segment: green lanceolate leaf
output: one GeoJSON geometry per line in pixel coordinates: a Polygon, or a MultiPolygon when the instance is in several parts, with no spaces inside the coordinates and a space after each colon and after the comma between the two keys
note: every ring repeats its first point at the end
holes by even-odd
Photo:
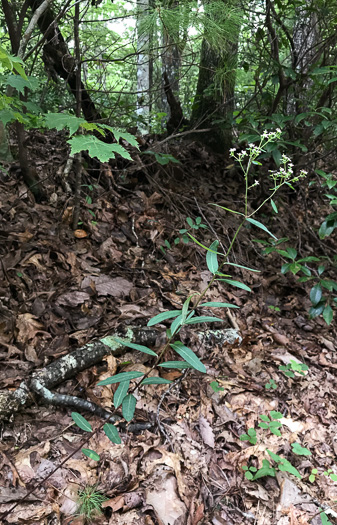
{"type": "Polygon", "coordinates": [[[277,240],[277,237],[270,232],[262,223],[256,220],[251,218],[249,218],[245,219],[252,224],[268,233],[270,236],[277,240]]]}
{"type": "Polygon", "coordinates": [[[271,202],[272,209],[273,209],[275,213],[278,213],[278,210],[276,205],[274,201],[271,199],[270,203],[271,202]]]}
{"type": "Polygon", "coordinates": [[[189,296],[186,300],[183,305],[182,312],[182,324],[183,324],[187,316],[188,312],[189,304],[190,304],[191,296],[189,296]]]}
{"type": "Polygon", "coordinates": [[[116,337],[113,337],[114,340],[118,343],[129,348],[134,349],[147,354],[158,357],[157,356],[157,354],[152,350],[143,345],[136,344],[128,342],[129,341],[124,341],[116,337]]]}
{"type": "Polygon", "coordinates": [[[129,388],[130,382],[131,381],[125,381],[120,383],[114,394],[113,399],[113,403],[115,408],[117,409],[121,404],[123,400],[126,396],[129,388]]]}
{"type": "Polygon", "coordinates": [[[136,405],[137,401],[135,397],[131,394],[129,394],[123,399],[122,406],[122,414],[126,421],[131,421],[134,415],[136,405]]]}
{"type": "Polygon", "coordinates": [[[194,367],[190,364],[184,361],[168,361],[157,365],[165,368],[170,368],[181,369],[192,368],[194,367]]]}
{"type": "Polygon", "coordinates": [[[251,291],[251,288],[250,288],[246,285],[245,284],[235,280],[229,279],[217,279],[218,281],[222,281],[226,282],[226,283],[236,287],[247,291],[251,291]]]}
{"type": "Polygon", "coordinates": [[[199,317],[194,317],[185,321],[185,324],[197,324],[207,322],[224,322],[223,319],[217,318],[218,317],[204,316],[197,316],[199,317]]]}
{"type": "Polygon", "coordinates": [[[241,265],[235,263],[227,262],[226,261],[226,265],[229,265],[244,269],[245,269],[252,272],[260,273],[262,271],[254,269],[241,265]]]}
{"type": "Polygon", "coordinates": [[[220,208],[226,211],[230,211],[228,212],[244,216],[244,214],[240,212],[236,211],[233,210],[219,205],[214,203],[210,203],[210,204],[220,208]]]}
{"type": "Polygon", "coordinates": [[[182,315],[179,315],[172,323],[170,328],[171,332],[172,336],[173,335],[178,332],[182,324],[182,315]]]}
{"type": "Polygon", "coordinates": [[[192,350],[185,346],[180,342],[179,341],[169,345],[184,359],[184,360],[193,366],[193,368],[203,373],[206,373],[206,368],[192,350]]]}
{"type": "Polygon", "coordinates": [[[72,418],[77,426],[83,430],[87,432],[92,432],[92,428],[89,422],[80,414],[76,412],[72,412],[71,415],[72,418]]]}
{"type": "Polygon", "coordinates": [[[141,377],[144,375],[142,372],[134,371],[130,371],[132,372],[124,372],[108,378],[99,382],[98,385],[100,386],[113,384],[122,382],[127,381],[141,377]]]}
{"type": "Polygon", "coordinates": [[[219,307],[236,308],[240,308],[239,306],[228,303],[216,302],[206,302],[208,303],[203,303],[198,306],[203,307],[219,307]]]}
{"type": "Polygon", "coordinates": [[[217,255],[217,250],[219,243],[220,242],[216,240],[210,245],[209,250],[206,255],[206,260],[207,266],[209,270],[212,274],[214,274],[218,271],[219,265],[217,255]]]}
{"type": "Polygon", "coordinates": [[[173,311],[168,311],[158,314],[152,318],[150,320],[147,324],[149,327],[162,322],[168,319],[170,319],[178,316],[183,312],[180,310],[175,310],[173,311]]]}
{"type": "Polygon", "coordinates": [[[83,448],[82,451],[83,454],[89,458],[95,461],[99,461],[100,460],[100,456],[94,451],[90,449],[83,448]]]}
{"type": "Polygon", "coordinates": [[[147,377],[142,381],[141,385],[162,384],[170,384],[173,382],[169,380],[159,377],[147,377]]]}
{"type": "Polygon", "coordinates": [[[110,424],[105,424],[103,427],[103,429],[105,433],[112,443],[119,444],[121,444],[122,441],[117,429],[116,428],[114,425],[110,424]]]}
{"type": "Polygon", "coordinates": [[[312,455],[311,453],[307,448],[303,447],[298,443],[292,443],[291,445],[293,453],[298,454],[296,455],[308,456],[312,455]]]}

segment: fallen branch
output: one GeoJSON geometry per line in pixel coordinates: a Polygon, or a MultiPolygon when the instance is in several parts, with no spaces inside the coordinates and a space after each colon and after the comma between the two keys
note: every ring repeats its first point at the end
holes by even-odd
{"type": "MultiPolygon", "coordinates": [[[[77,397],[52,393],[50,389],[71,378],[80,372],[100,362],[107,355],[112,354],[117,357],[126,351],[126,347],[117,343],[111,335],[100,340],[96,340],[89,343],[69,354],[64,356],[40,370],[33,372],[30,378],[22,382],[14,392],[6,391],[0,391],[0,421],[12,418],[14,414],[32,402],[32,398],[34,394],[44,402],[56,406],[70,407],[93,413],[111,421],[121,419],[116,415],[112,416],[111,413],[93,403],[77,397]]],[[[127,332],[113,334],[117,337],[126,338],[128,341],[154,346],[159,333],[152,329],[134,329],[128,328],[127,332]]],[[[129,425],[128,429],[132,431],[129,425]]]]}

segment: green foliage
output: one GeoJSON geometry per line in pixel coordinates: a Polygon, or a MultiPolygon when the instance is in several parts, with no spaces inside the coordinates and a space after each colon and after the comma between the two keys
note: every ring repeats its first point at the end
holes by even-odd
{"type": "Polygon", "coordinates": [[[78,507],[77,514],[85,519],[89,523],[100,515],[102,514],[102,503],[108,500],[108,498],[98,491],[96,485],[92,486],[88,486],[78,492],[78,507]]]}
{"type": "Polygon", "coordinates": [[[270,430],[270,432],[277,436],[281,436],[281,431],[280,433],[279,428],[283,426],[280,422],[276,421],[284,416],[280,413],[275,411],[271,411],[270,414],[270,419],[268,416],[264,415],[260,415],[260,418],[263,420],[257,425],[261,428],[270,430]],[[274,419],[275,421],[271,420],[274,419]]]}
{"type": "Polygon", "coordinates": [[[268,383],[265,384],[265,388],[268,390],[275,390],[277,389],[277,385],[274,379],[271,378],[268,382],[268,383]]]}
{"type": "Polygon", "coordinates": [[[292,378],[294,378],[296,373],[300,375],[304,376],[306,371],[310,368],[306,365],[302,363],[292,360],[289,361],[291,362],[286,365],[281,365],[279,366],[279,370],[284,373],[285,376],[292,378]]]}
{"type": "Polygon", "coordinates": [[[249,428],[247,432],[247,434],[241,434],[240,436],[240,440],[244,441],[248,440],[247,441],[253,445],[255,445],[257,442],[256,432],[254,428],[249,428]]]}
{"type": "MultiPolygon", "coordinates": [[[[185,218],[189,228],[184,228],[179,230],[179,236],[174,239],[174,245],[178,245],[180,243],[189,244],[190,240],[189,236],[191,231],[195,230],[199,230],[200,228],[205,229],[209,228],[204,224],[202,223],[202,219],[198,216],[195,220],[189,217],[185,218]]],[[[160,246],[161,251],[165,254],[165,247],[170,250],[172,249],[171,244],[168,240],[164,241],[165,246],[160,246]]]]}

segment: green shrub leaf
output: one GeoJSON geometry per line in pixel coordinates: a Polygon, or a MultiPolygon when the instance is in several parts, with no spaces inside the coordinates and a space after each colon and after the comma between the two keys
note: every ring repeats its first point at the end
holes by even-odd
{"type": "Polygon", "coordinates": [[[173,382],[170,380],[159,377],[146,377],[141,383],[141,385],[167,384],[171,384],[173,382]]]}
{"type": "Polygon", "coordinates": [[[124,372],[108,378],[99,382],[98,385],[100,386],[113,384],[122,382],[127,381],[138,378],[144,375],[142,372],[135,371],[131,371],[129,372],[124,372]]]}
{"type": "Polygon", "coordinates": [[[124,341],[116,337],[113,337],[114,340],[121,345],[125,346],[129,348],[134,349],[147,354],[158,357],[157,356],[157,354],[152,350],[143,345],[136,344],[128,342],[129,341],[124,341]]]}
{"type": "Polygon", "coordinates": [[[168,361],[157,365],[165,368],[186,369],[187,368],[194,368],[192,365],[184,361],[168,361]]]}
{"type": "Polygon", "coordinates": [[[246,285],[245,284],[235,280],[229,279],[217,279],[218,281],[222,281],[226,282],[226,283],[236,287],[247,291],[251,291],[251,288],[250,288],[246,285]]]}
{"type": "Polygon", "coordinates": [[[121,444],[122,441],[117,429],[116,428],[114,425],[110,424],[105,424],[103,427],[103,429],[105,433],[112,443],[119,444],[121,444]]]}
{"type": "Polygon", "coordinates": [[[89,422],[80,414],[76,412],[72,412],[71,415],[72,418],[77,426],[83,430],[87,432],[92,432],[92,428],[89,422]]]}
{"type": "Polygon", "coordinates": [[[206,368],[204,365],[195,354],[192,350],[185,346],[180,342],[179,341],[169,345],[183,358],[183,359],[193,366],[193,368],[203,373],[206,373],[206,368]]]}
{"type": "Polygon", "coordinates": [[[122,405],[122,414],[126,421],[131,421],[134,415],[136,405],[137,401],[135,397],[132,394],[128,394],[123,400],[122,405]]]}
{"type": "Polygon", "coordinates": [[[219,243],[220,242],[216,240],[210,245],[209,250],[206,254],[206,260],[207,266],[209,270],[212,274],[214,274],[218,271],[219,265],[217,255],[217,250],[219,243]]]}
{"type": "Polygon", "coordinates": [[[322,289],[319,283],[311,289],[310,294],[310,299],[313,305],[316,306],[320,301],[322,297],[322,289]]]}
{"type": "Polygon", "coordinates": [[[99,461],[100,460],[100,456],[94,451],[90,449],[83,448],[82,451],[83,454],[89,458],[95,461],[99,461]]]}
{"type": "Polygon", "coordinates": [[[185,323],[186,324],[195,324],[209,322],[224,322],[224,320],[216,317],[206,316],[197,316],[199,317],[194,317],[186,320],[185,323]]]}
{"type": "Polygon", "coordinates": [[[330,325],[333,319],[333,311],[330,305],[328,305],[324,308],[323,313],[323,318],[327,325],[330,325]]]}
{"type": "Polygon", "coordinates": [[[203,307],[219,307],[236,308],[240,308],[239,306],[228,303],[216,302],[206,302],[208,303],[203,303],[198,306],[203,307]]]}
{"type": "Polygon", "coordinates": [[[246,220],[250,223],[263,230],[269,234],[272,237],[277,240],[277,237],[270,232],[262,223],[256,220],[251,218],[247,218],[246,220]]]}
{"type": "Polygon", "coordinates": [[[162,322],[168,319],[170,319],[176,317],[182,313],[182,311],[180,310],[176,310],[172,311],[168,311],[158,314],[152,318],[151,318],[147,324],[149,327],[162,322]]]}
{"type": "Polygon", "coordinates": [[[113,403],[115,408],[117,409],[121,404],[123,400],[126,396],[129,388],[130,382],[131,381],[124,381],[119,384],[119,385],[114,394],[113,399],[113,403]]]}

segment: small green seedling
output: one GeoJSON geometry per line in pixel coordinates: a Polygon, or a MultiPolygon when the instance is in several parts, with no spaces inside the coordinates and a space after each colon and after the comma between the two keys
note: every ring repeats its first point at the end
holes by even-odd
{"type": "Polygon", "coordinates": [[[337,475],[333,473],[332,469],[328,469],[328,470],[323,472],[323,475],[330,477],[331,480],[333,481],[337,481],[337,475]]]}
{"type": "Polygon", "coordinates": [[[216,381],[212,381],[210,384],[210,386],[213,390],[216,393],[222,391],[226,390],[225,389],[219,385],[220,384],[216,381]]]}
{"type": "Polygon", "coordinates": [[[277,436],[281,436],[281,431],[280,433],[279,428],[283,425],[278,421],[272,421],[271,418],[275,420],[280,419],[284,416],[280,412],[272,411],[270,413],[270,418],[265,415],[261,415],[260,418],[263,420],[258,425],[260,428],[265,429],[269,429],[273,434],[277,436]]]}
{"type": "Polygon", "coordinates": [[[268,383],[265,384],[265,388],[268,390],[276,390],[277,388],[277,384],[274,379],[271,378],[268,382],[268,383]]]}
{"type": "Polygon", "coordinates": [[[258,469],[254,467],[243,466],[242,468],[245,472],[245,478],[251,481],[255,481],[263,477],[270,476],[275,477],[275,469],[271,466],[269,461],[263,458],[262,463],[262,468],[258,469]]]}
{"type": "Polygon", "coordinates": [[[316,475],[318,474],[318,470],[317,469],[313,469],[312,468],[311,473],[309,477],[309,481],[312,483],[314,483],[316,479],[316,475]]]}
{"type": "Polygon", "coordinates": [[[272,305],[269,305],[268,308],[273,311],[276,312],[280,312],[280,308],[272,305]]]}
{"type": "MultiPolygon", "coordinates": [[[[191,240],[187,233],[199,230],[200,228],[204,229],[208,229],[207,225],[202,223],[202,219],[199,215],[195,220],[189,217],[186,218],[187,225],[188,223],[189,228],[184,228],[179,230],[180,237],[174,238],[174,245],[178,245],[181,241],[182,242],[187,245],[191,240]]],[[[164,241],[165,246],[160,246],[160,250],[165,254],[165,247],[171,251],[171,243],[167,240],[164,241]]]]}
{"type": "Polygon", "coordinates": [[[294,378],[296,373],[301,374],[299,375],[305,376],[305,372],[309,369],[308,365],[306,365],[302,363],[291,360],[289,364],[279,366],[279,370],[283,372],[287,377],[294,378]]]}
{"type": "Polygon", "coordinates": [[[255,445],[257,442],[256,432],[254,428],[249,428],[247,432],[247,434],[241,434],[240,436],[240,440],[243,441],[248,441],[253,445],[255,445]]]}
{"type": "Polygon", "coordinates": [[[102,503],[109,499],[97,490],[97,486],[88,486],[83,490],[78,491],[78,507],[77,514],[84,517],[86,522],[92,522],[92,520],[102,514],[102,503]]]}

